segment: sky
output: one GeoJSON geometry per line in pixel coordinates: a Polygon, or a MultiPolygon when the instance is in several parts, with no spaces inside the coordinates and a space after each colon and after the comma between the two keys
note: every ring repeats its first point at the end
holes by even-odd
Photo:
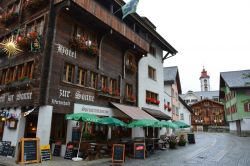
{"type": "Polygon", "coordinates": [[[207,70],[210,77],[210,90],[219,90],[219,78],[220,72],[250,69],[250,17],[250,0],[140,0],[137,9],[137,13],[141,16],[145,16],[157,27],[156,31],[168,41],[178,52],[175,56],[165,60],[164,67],[169,66],[178,66],[179,73],[181,82],[182,92],[185,93],[189,90],[196,91],[200,91],[200,83],[199,79],[203,66],[207,70]]]}

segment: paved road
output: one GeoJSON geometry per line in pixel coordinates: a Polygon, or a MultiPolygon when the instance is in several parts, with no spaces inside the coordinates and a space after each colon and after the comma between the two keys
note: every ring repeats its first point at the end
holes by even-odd
{"type": "MultiPolygon", "coordinates": [[[[196,136],[196,144],[191,144],[184,147],[179,147],[174,150],[158,151],[145,160],[127,159],[123,165],[126,166],[250,166],[250,137],[239,137],[228,134],[222,133],[197,133],[196,136]]],[[[109,161],[108,163],[104,163],[96,165],[90,165],[93,166],[104,166],[111,165],[109,161]]]]}
{"type": "MultiPolygon", "coordinates": [[[[196,133],[196,144],[191,144],[184,147],[179,147],[174,150],[157,151],[152,155],[144,160],[126,158],[126,162],[121,165],[128,166],[250,166],[250,137],[238,137],[230,134],[220,133],[196,133]]],[[[92,166],[107,166],[111,165],[110,159],[96,160],[92,162],[74,162],[60,158],[55,158],[55,156],[53,161],[48,161],[41,164],[29,164],[29,166],[72,166],[81,166],[85,165],[92,166]]],[[[2,157],[0,157],[0,166],[14,166],[14,160],[12,161],[2,157]]]]}

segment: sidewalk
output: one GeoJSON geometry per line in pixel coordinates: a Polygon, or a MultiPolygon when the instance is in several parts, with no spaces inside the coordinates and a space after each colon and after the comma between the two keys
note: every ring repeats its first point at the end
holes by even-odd
{"type": "MultiPolygon", "coordinates": [[[[67,160],[62,157],[58,157],[52,156],[52,160],[48,161],[44,161],[41,163],[34,163],[28,164],[26,165],[33,166],[67,166],[84,166],[88,165],[97,164],[108,162],[112,163],[111,162],[111,158],[105,158],[96,160],[88,161],[81,161],[75,162],[71,160],[67,160]]],[[[19,164],[16,164],[14,158],[9,158],[2,156],[0,156],[0,166],[19,166],[19,164]]]]}

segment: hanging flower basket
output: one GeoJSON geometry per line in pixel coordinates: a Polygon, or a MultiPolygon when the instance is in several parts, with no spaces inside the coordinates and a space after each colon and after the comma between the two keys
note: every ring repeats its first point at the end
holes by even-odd
{"type": "Polygon", "coordinates": [[[1,22],[7,26],[11,25],[12,24],[16,21],[17,21],[18,17],[18,13],[17,12],[13,12],[4,16],[3,17],[1,21],[1,22]]]}
{"type": "Polygon", "coordinates": [[[17,38],[17,42],[20,47],[22,50],[35,52],[40,51],[41,47],[41,36],[35,31],[33,31],[31,32],[26,35],[19,35],[17,38]],[[35,45],[34,46],[35,40],[38,46],[35,48],[33,48],[35,45]],[[36,50],[36,51],[33,50],[37,49],[36,50]]]}

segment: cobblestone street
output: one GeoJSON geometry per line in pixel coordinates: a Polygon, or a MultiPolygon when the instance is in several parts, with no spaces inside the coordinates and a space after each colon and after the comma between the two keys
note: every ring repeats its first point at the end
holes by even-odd
{"type": "MultiPolygon", "coordinates": [[[[136,159],[126,158],[126,162],[121,165],[128,166],[249,166],[250,160],[250,137],[238,137],[230,134],[222,133],[196,133],[196,144],[189,144],[184,147],[179,147],[173,151],[169,149],[164,151],[158,150],[153,154],[144,160],[140,160],[136,159]]],[[[72,165],[79,166],[83,165],[98,166],[107,166],[112,165],[110,159],[96,160],[92,162],[75,162],[67,160],[60,158],[54,158],[54,161],[47,161],[40,164],[28,164],[31,166],[43,165],[50,166],[68,166],[72,165]]],[[[0,165],[6,166],[10,166],[15,165],[13,159],[8,159],[5,157],[0,157],[0,165]]]]}
{"type": "MultiPolygon", "coordinates": [[[[127,159],[123,165],[134,166],[147,166],[145,165],[152,166],[218,166],[249,166],[250,160],[250,137],[238,137],[233,135],[222,133],[197,133],[196,136],[196,144],[187,145],[184,147],[179,147],[175,150],[157,151],[152,155],[148,158],[144,160],[127,159]]],[[[110,165],[110,161],[109,163],[102,163],[103,166],[110,165]]],[[[101,166],[99,163],[98,166],[101,166]]]]}

